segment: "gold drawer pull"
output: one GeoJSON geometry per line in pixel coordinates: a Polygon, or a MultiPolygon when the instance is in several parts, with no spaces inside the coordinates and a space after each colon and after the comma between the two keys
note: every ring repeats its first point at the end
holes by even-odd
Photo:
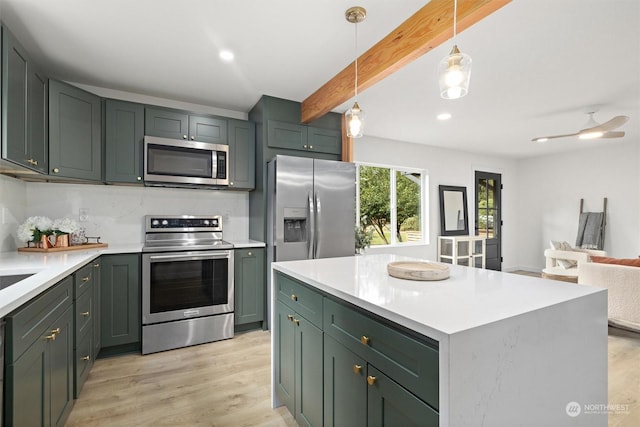
{"type": "Polygon", "coordinates": [[[298,297],[294,294],[291,295],[291,300],[296,301],[298,300],[298,297]]]}
{"type": "Polygon", "coordinates": [[[376,377],[371,375],[367,377],[367,383],[370,385],[374,385],[376,381],[376,377]]]}
{"type": "Polygon", "coordinates": [[[57,334],[58,334],[62,331],[61,330],[59,327],[50,331],[51,335],[45,336],[45,339],[53,341],[55,341],[57,334]]]}
{"type": "Polygon", "coordinates": [[[287,318],[289,321],[293,321],[293,315],[289,314],[288,313],[287,318]]]}
{"type": "Polygon", "coordinates": [[[247,255],[250,256],[252,256],[252,252],[250,250],[247,255]]]}
{"type": "Polygon", "coordinates": [[[361,335],[360,342],[364,345],[368,345],[370,341],[370,338],[367,337],[363,335],[362,337],[361,335]]]}
{"type": "Polygon", "coordinates": [[[51,333],[54,334],[58,334],[62,331],[61,330],[58,326],[58,328],[51,330],[51,333]]]}
{"type": "Polygon", "coordinates": [[[300,323],[299,319],[295,319],[294,317],[293,321],[295,325],[299,326],[299,321],[300,323]]]}
{"type": "Polygon", "coordinates": [[[98,263],[96,263],[94,264],[93,265],[94,268],[99,268],[100,266],[100,264],[98,263]]]}
{"type": "Polygon", "coordinates": [[[83,361],[88,361],[90,360],[90,356],[88,355],[83,357],[82,358],[83,361]]]}
{"type": "Polygon", "coordinates": [[[82,280],[83,283],[85,283],[89,281],[90,279],[90,277],[86,276],[88,277],[83,277],[82,280]]]}
{"type": "Polygon", "coordinates": [[[82,312],[81,315],[85,317],[87,317],[91,314],[90,313],[89,311],[84,311],[86,312],[82,312]]]}
{"type": "Polygon", "coordinates": [[[362,366],[357,364],[354,364],[353,366],[353,370],[354,374],[360,374],[362,370],[362,366]]]}

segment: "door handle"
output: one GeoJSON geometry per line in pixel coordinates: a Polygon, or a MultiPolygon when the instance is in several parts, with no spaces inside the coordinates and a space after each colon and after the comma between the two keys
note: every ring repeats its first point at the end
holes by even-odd
{"type": "Polygon", "coordinates": [[[315,196],[315,214],[316,216],[314,226],[315,227],[314,232],[315,236],[314,243],[314,258],[318,258],[318,246],[320,235],[318,231],[318,225],[320,221],[321,217],[321,202],[316,191],[315,196]]]}
{"type": "Polygon", "coordinates": [[[315,258],[314,250],[315,234],[315,215],[314,202],[311,193],[308,193],[308,203],[309,211],[308,209],[309,221],[309,236],[307,241],[308,253],[308,259],[312,259],[315,258]]]}

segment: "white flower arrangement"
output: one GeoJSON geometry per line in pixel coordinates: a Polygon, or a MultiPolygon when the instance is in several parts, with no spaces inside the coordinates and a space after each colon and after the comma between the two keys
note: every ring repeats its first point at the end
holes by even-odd
{"type": "Polygon", "coordinates": [[[39,242],[42,236],[54,235],[61,235],[79,232],[80,227],[74,220],[67,218],[61,218],[54,221],[47,217],[43,216],[34,216],[28,218],[25,222],[18,226],[17,231],[17,236],[20,241],[27,242],[39,242]]]}

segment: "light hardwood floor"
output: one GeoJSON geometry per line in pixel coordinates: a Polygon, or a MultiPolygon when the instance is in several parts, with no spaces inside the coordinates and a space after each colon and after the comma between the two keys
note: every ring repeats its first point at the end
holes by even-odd
{"type": "MultiPolygon", "coordinates": [[[[253,331],[237,335],[234,339],[143,356],[129,355],[97,360],[67,422],[67,427],[78,426],[232,426],[296,426],[292,417],[285,408],[270,409],[270,333],[262,331],[253,331]]],[[[609,328],[609,405],[628,405],[626,410],[609,413],[609,426],[622,427],[640,427],[640,334],[609,328]]]]}

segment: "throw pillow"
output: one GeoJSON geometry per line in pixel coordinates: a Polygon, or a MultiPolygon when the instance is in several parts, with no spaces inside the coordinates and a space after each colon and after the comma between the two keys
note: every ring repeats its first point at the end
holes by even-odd
{"type": "Polygon", "coordinates": [[[640,267],[640,258],[629,259],[615,258],[611,257],[595,256],[590,256],[591,262],[607,264],[625,265],[626,266],[640,267]]]}
{"type": "MultiPolygon", "coordinates": [[[[551,240],[550,243],[551,249],[555,250],[572,251],[574,250],[569,243],[565,241],[561,242],[551,240]]],[[[577,260],[560,259],[556,259],[556,261],[561,268],[567,269],[572,268],[577,266],[577,260]]]]}

